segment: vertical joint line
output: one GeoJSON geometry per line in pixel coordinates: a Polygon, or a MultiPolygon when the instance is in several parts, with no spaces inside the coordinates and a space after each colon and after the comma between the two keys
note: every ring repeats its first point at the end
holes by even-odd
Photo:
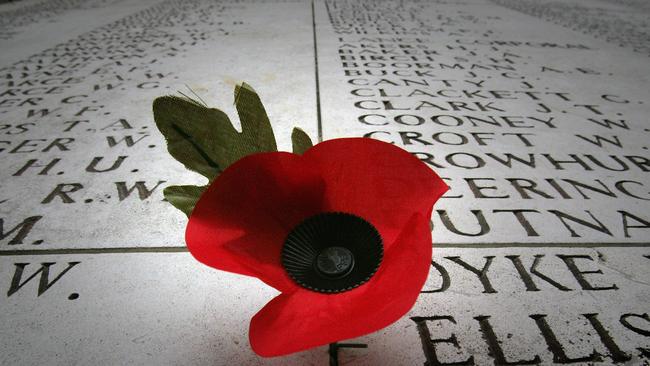
{"type": "Polygon", "coordinates": [[[323,142],[323,133],[321,112],[320,97],[319,74],[318,60],[317,39],[316,30],[315,11],[315,7],[314,0],[311,1],[312,19],[313,33],[314,55],[315,74],[316,94],[317,123],[318,137],[318,142],[323,142]]]}

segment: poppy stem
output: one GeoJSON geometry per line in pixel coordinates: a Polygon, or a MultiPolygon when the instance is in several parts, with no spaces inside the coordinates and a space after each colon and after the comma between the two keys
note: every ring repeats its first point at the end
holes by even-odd
{"type": "Polygon", "coordinates": [[[334,343],[329,344],[329,366],[339,366],[338,359],[338,352],[339,348],[367,348],[368,346],[367,344],[355,343],[338,343],[334,342],[334,343]]]}

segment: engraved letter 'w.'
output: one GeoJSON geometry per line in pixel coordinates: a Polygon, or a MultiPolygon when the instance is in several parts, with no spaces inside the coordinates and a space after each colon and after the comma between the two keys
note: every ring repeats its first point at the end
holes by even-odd
{"type": "Polygon", "coordinates": [[[35,272],[25,280],[21,282],[22,275],[25,268],[30,263],[15,263],[16,268],[11,285],[7,293],[7,297],[8,297],[15,293],[40,273],[40,278],[38,288],[38,297],[44,293],[53,285],[66,273],[73,267],[81,262],[69,262],[67,268],[60,273],[50,282],[49,279],[49,267],[57,263],[53,262],[45,262],[41,264],[41,268],[35,272]]]}

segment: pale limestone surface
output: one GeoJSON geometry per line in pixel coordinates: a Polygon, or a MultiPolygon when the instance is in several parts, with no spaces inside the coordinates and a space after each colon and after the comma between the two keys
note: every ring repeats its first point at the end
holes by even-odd
{"type": "Polygon", "coordinates": [[[165,185],[204,183],[169,156],[152,120],[151,101],[158,96],[191,88],[212,106],[222,109],[237,123],[231,92],[236,82],[246,81],[258,91],[272,121],[281,150],[290,150],[290,129],[299,125],[315,140],[319,139],[318,108],[323,139],[366,135],[390,141],[422,158],[433,154],[434,168],[453,189],[435,206],[433,217],[434,264],[419,300],[407,316],[383,330],[353,341],[368,344],[369,349],[342,350],[339,359],[344,365],[417,365],[468,360],[480,365],[535,359],[541,364],[649,364],[650,286],[648,143],[649,77],[647,6],[634,1],[513,2],[509,1],[371,2],[333,1],[266,1],[29,1],[0,5],[0,214],[0,279],[3,286],[0,364],[73,364],[322,365],[328,362],[326,346],[273,360],[260,358],[250,350],[247,337],[249,319],[278,292],[258,281],[200,266],[183,247],[186,217],[161,199],[165,185]],[[517,161],[509,168],[497,160],[507,154],[536,161],[534,168],[517,161]],[[583,163],[566,163],[558,170],[547,157],[568,161],[573,153],[583,163]],[[88,172],[87,167],[98,157],[98,171],[121,161],[111,172],[88,172]],[[70,198],[47,196],[61,184],[70,198]],[[30,277],[40,268],[48,268],[48,281],[38,290],[44,271],[30,277]],[[614,168],[619,160],[624,172],[599,167],[594,159],[614,168]],[[429,341],[456,336],[457,344],[429,341]],[[491,340],[500,346],[503,359],[490,347],[491,340]],[[559,343],[549,346],[549,328],[559,343]],[[537,186],[526,191],[525,178],[537,186]],[[494,118],[499,126],[478,121],[494,118]],[[529,210],[516,217],[511,210],[529,210]],[[485,218],[482,231],[476,217],[485,218]]]}
{"type": "MultiPolygon", "coordinates": [[[[256,6],[230,5],[222,10],[213,4],[164,2],[158,5],[158,13],[151,16],[145,11],[136,14],[128,33],[120,32],[110,20],[100,32],[81,34],[93,58],[89,60],[65,57],[66,49],[75,48],[80,39],[76,38],[56,51],[72,64],[72,76],[84,79],[72,80],[54,95],[32,96],[43,99],[38,106],[18,106],[26,97],[15,96],[16,105],[3,108],[0,115],[11,125],[29,123],[30,131],[2,139],[3,175],[12,176],[31,159],[38,158],[37,164],[48,164],[52,159],[61,158],[47,175],[38,175],[40,169],[33,168],[19,176],[3,180],[2,200],[11,195],[22,199],[11,199],[2,204],[2,211],[13,213],[7,220],[12,227],[23,218],[38,215],[44,216],[30,235],[31,242],[39,239],[49,248],[83,248],[137,246],[177,246],[182,243],[186,217],[162,200],[162,187],[171,184],[205,184],[201,177],[188,171],[167,153],[163,137],[155,129],[151,107],[154,97],[179,91],[187,92],[186,84],[211,105],[223,109],[238,124],[233,102],[234,84],[243,80],[254,86],[262,97],[282,150],[289,150],[292,126],[300,126],[312,136],[316,136],[316,127],[310,7],[287,4],[276,6],[269,4],[256,6]],[[69,195],[72,202],[65,203],[59,197],[46,204],[41,203],[57,185],[77,183],[83,185],[69,195]],[[141,201],[137,190],[120,200],[116,182],[125,182],[128,191],[138,180],[154,193],[141,201]],[[140,31],[142,18],[150,26],[145,35],[170,34],[179,41],[132,40],[140,31]],[[165,24],[167,14],[175,9],[188,15],[187,27],[165,24]],[[120,160],[124,156],[119,167],[105,173],[88,173],[85,168],[97,157],[102,159],[97,169],[107,169],[120,160]],[[91,38],[100,36],[105,29],[119,38],[110,45],[97,43],[91,38]],[[56,147],[39,155],[57,137],[69,143],[67,152],[56,147]],[[46,107],[52,112],[43,119],[26,118],[30,109],[39,110],[46,107]],[[195,32],[193,26],[197,21],[216,24],[195,32]],[[132,146],[128,147],[124,140],[111,148],[110,143],[121,140],[126,136],[131,136],[132,146]],[[35,140],[16,152],[10,151],[26,139],[35,140]],[[127,61],[119,61],[135,49],[138,54],[127,61]],[[67,105],[60,102],[71,95],[67,105]],[[236,37],[225,33],[237,31],[236,37]],[[75,125],[66,121],[82,121],[75,125]],[[154,50],[145,49],[153,44],[154,50]]],[[[14,64],[12,75],[19,75],[24,67],[40,70],[57,69],[61,61],[52,56],[42,68],[37,61],[14,64]]],[[[73,13],[67,22],[75,20],[73,13]]]]}

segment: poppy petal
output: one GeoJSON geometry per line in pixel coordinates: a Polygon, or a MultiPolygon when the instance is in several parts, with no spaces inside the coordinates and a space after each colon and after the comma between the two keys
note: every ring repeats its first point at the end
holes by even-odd
{"type": "Polygon", "coordinates": [[[317,166],[326,182],[326,210],[345,212],[355,214],[369,221],[380,231],[385,243],[392,243],[406,223],[414,213],[419,213],[428,218],[433,205],[448,188],[432,169],[408,152],[391,144],[368,138],[340,138],[319,143],[305,153],[304,157],[317,166]]]}
{"type": "Polygon", "coordinates": [[[251,321],[249,334],[251,346],[257,354],[268,357],[283,355],[342,340],[361,336],[381,329],[393,323],[409,311],[414,304],[426,280],[430,265],[432,248],[430,231],[427,219],[416,213],[405,225],[404,229],[384,256],[384,261],[377,272],[369,282],[353,290],[337,294],[327,295],[303,289],[277,296],[255,315],[251,321]]]}
{"type": "Polygon", "coordinates": [[[289,291],[298,287],[288,276],[280,262],[280,253],[285,239],[292,228],[305,218],[322,211],[324,183],[318,171],[300,156],[288,153],[264,153],[248,156],[238,161],[225,170],[202,195],[191,215],[186,231],[186,242],[189,250],[196,259],[209,266],[236,273],[257,277],[271,286],[281,291],[289,291]]]}

